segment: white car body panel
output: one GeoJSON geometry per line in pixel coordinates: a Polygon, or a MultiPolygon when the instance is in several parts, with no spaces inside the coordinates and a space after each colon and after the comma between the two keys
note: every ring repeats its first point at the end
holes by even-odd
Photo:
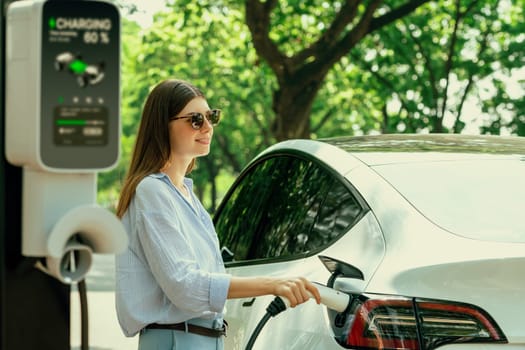
{"type": "Polygon", "coordinates": [[[350,172],[347,177],[367,199],[369,205],[381,223],[387,223],[382,226],[388,249],[381,265],[367,288],[367,292],[424,297],[472,303],[484,309],[495,318],[510,342],[525,343],[525,312],[516,312],[515,307],[524,301],[525,281],[522,274],[525,269],[525,244],[479,241],[462,237],[443,230],[425,218],[385,181],[367,167],[363,166],[350,172]],[[505,280],[507,285],[494,285],[493,280],[505,280]],[[436,255],[435,250],[443,250],[443,255],[436,255]]]}

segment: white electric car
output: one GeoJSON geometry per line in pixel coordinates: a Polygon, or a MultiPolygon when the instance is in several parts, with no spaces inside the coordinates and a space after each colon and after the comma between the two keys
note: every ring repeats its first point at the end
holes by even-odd
{"type": "MultiPolygon", "coordinates": [[[[448,135],[381,135],[320,140],[289,140],[271,147],[255,158],[238,177],[215,214],[214,219],[221,243],[231,254],[224,254],[228,271],[235,275],[304,276],[350,295],[349,306],[341,313],[311,301],[270,318],[253,344],[254,349],[448,349],[525,349],[525,138],[515,137],[448,135]]],[[[230,325],[226,343],[226,349],[244,349],[273,297],[233,299],[227,302],[226,318],[230,325]]]]}

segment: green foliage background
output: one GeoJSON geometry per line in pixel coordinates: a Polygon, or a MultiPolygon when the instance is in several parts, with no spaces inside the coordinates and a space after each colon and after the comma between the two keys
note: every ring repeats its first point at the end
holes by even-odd
{"type": "MultiPolygon", "coordinates": [[[[524,76],[524,58],[525,25],[524,16],[525,0],[431,1],[421,6],[409,15],[368,35],[331,69],[314,101],[310,118],[310,138],[377,133],[455,132],[525,135],[524,76]],[[521,90],[507,86],[509,77],[521,84],[521,90]]],[[[131,154],[143,103],[151,87],[163,79],[174,77],[189,80],[201,88],[207,96],[210,107],[223,109],[224,119],[216,129],[211,155],[199,160],[197,169],[192,174],[199,196],[212,213],[235,177],[256,154],[275,142],[273,126],[276,116],[272,107],[274,94],[279,85],[267,62],[259,58],[253,46],[250,32],[245,23],[245,7],[242,1],[185,0],[168,3],[165,11],[156,15],[151,27],[143,28],[125,17],[134,7],[122,6],[122,153],[117,169],[99,175],[99,204],[114,209],[131,154]]],[[[342,3],[319,0],[281,0],[272,13],[269,36],[282,52],[290,56],[309,45],[327,29],[342,3]]],[[[383,1],[376,13],[380,15],[402,1],[383,1]]],[[[365,11],[367,3],[363,2],[358,11],[365,11]]]]}

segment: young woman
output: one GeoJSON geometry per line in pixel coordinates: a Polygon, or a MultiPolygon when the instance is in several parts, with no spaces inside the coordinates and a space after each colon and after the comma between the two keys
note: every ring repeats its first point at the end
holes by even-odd
{"type": "Polygon", "coordinates": [[[139,349],[223,349],[224,330],[223,311],[227,298],[242,298],[273,294],[286,297],[294,307],[308,300],[311,292],[319,303],[319,292],[312,283],[303,278],[284,279],[269,277],[240,278],[227,274],[221,256],[217,236],[210,217],[193,192],[191,179],[186,177],[194,167],[196,158],[209,153],[215,125],[220,121],[221,110],[210,109],[202,92],[190,83],[179,80],[166,80],[154,87],[146,100],[128,173],[123,186],[117,209],[117,216],[121,218],[129,237],[129,245],[126,251],[116,258],[116,305],[119,322],[126,336],[133,336],[139,332],[139,349]]]}

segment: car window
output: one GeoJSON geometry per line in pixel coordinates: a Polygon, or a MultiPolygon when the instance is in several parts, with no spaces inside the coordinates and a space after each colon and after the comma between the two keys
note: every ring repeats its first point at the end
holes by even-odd
{"type": "Polygon", "coordinates": [[[219,209],[215,217],[215,225],[222,245],[227,247],[233,252],[235,261],[288,258],[313,252],[332,242],[349,229],[363,213],[363,208],[344,181],[312,161],[293,156],[278,156],[262,160],[242,174],[219,209]]]}

